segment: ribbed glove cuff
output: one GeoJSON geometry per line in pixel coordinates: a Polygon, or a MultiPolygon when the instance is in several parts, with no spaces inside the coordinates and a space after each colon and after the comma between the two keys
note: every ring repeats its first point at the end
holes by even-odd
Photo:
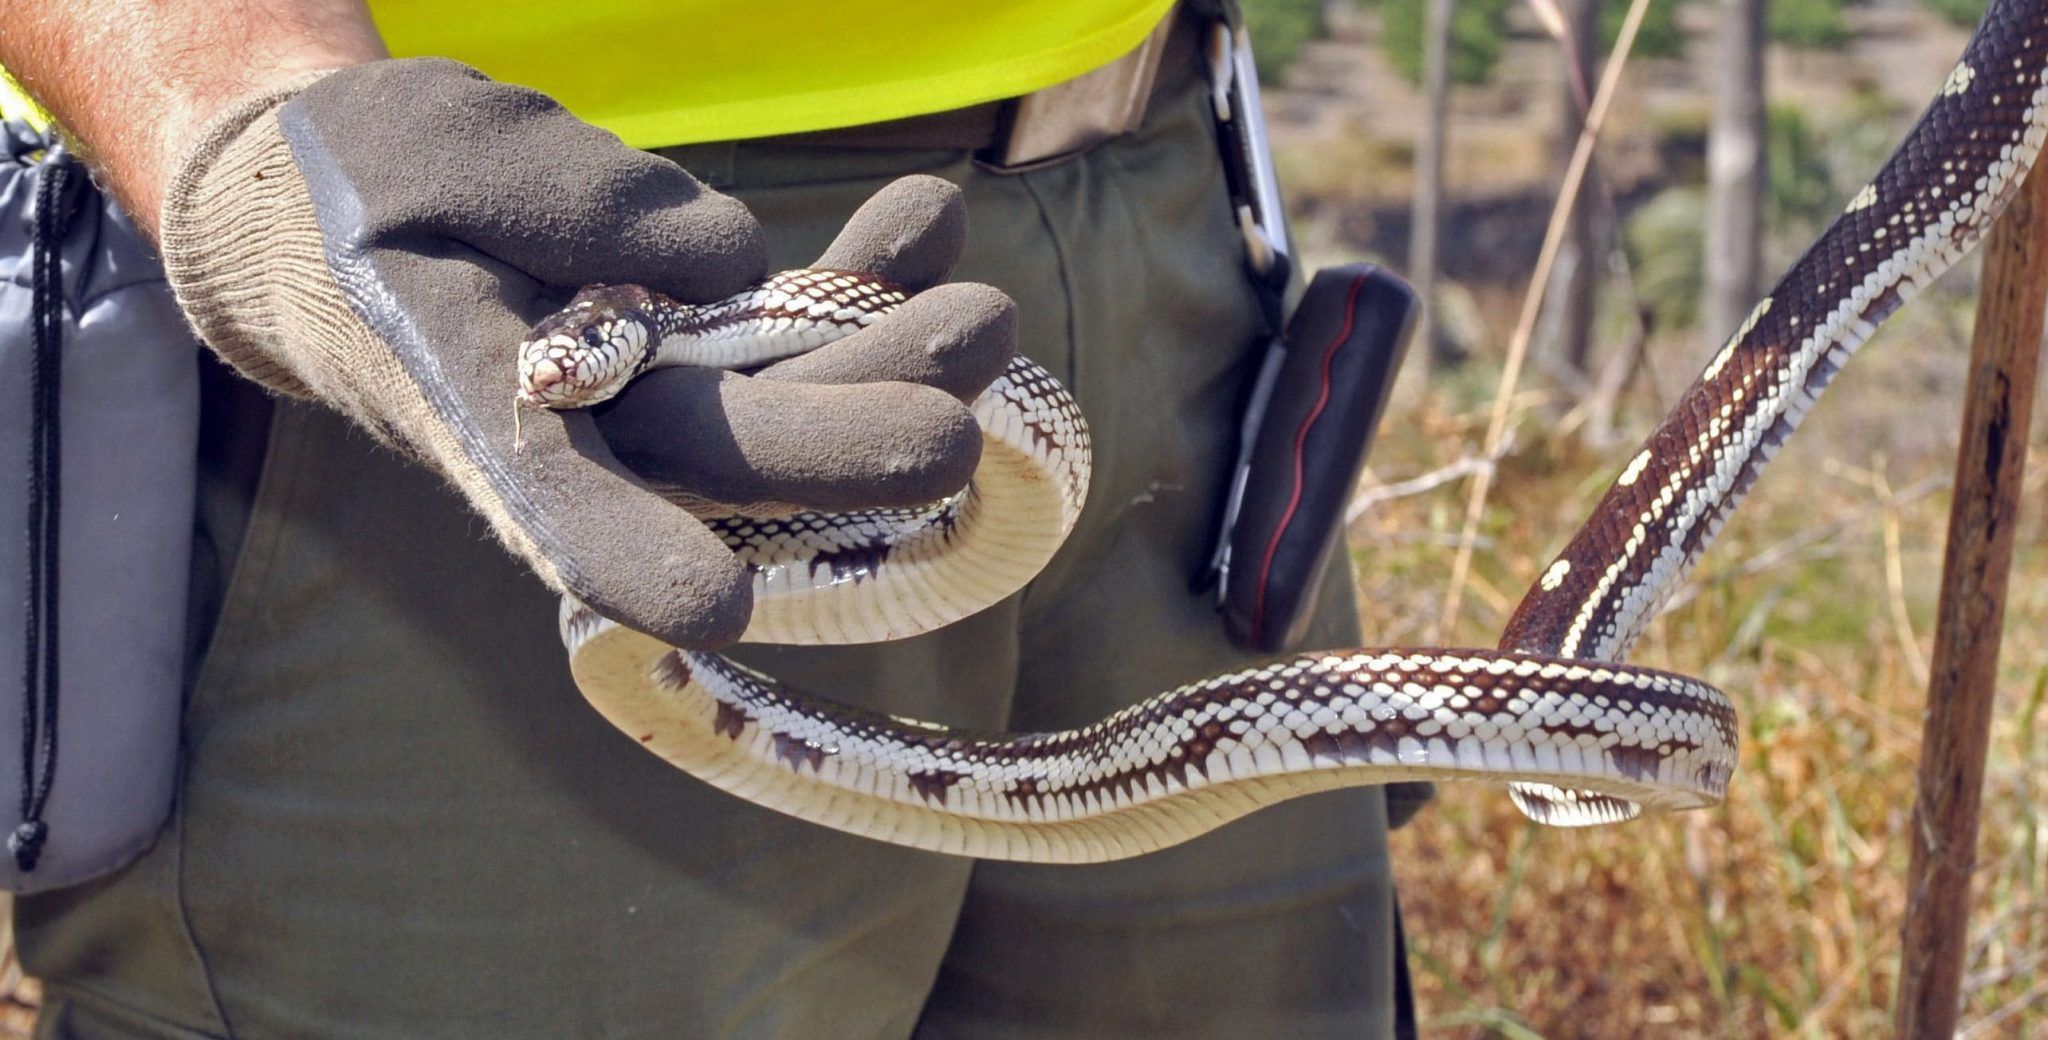
{"type": "MultiPolygon", "coordinates": [[[[160,237],[165,269],[177,300],[200,337],[245,376],[271,389],[298,397],[317,396],[322,381],[306,362],[280,350],[288,342],[306,343],[308,330],[292,330],[285,324],[328,309],[338,300],[321,254],[321,239],[302,177],[276,124],[275,109],[329,72],[316,72],[246,99],[212,120],[187,154],[167,190],[160,237]]],[[[344,334],[316,338],[338,345],[344,334]]]]}

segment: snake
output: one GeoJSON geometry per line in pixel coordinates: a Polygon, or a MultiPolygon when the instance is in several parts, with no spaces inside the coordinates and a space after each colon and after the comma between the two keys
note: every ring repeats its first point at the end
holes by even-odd
{"type": "MultiPolygon", "coordinates": [[[[1893,154],[1724,342],[1517,605],[1496,648],[1352,648],[1299,653],[1175,687],[1072,730],[1011,733],[966,731],[817,698],[716,653],[676,649],[564,597],[559,624],[574,681],[591,705],[634,742],[707,783],[768,808],[868,838],[956,855],[1067,864],[1117,859],[1177,844],[1265,806],[1317,791],[1411,779],[1505,781],[1516,807],[1543,824],[1581,826],[1721,803],[1738,761],[1739,721],[1726,693],[1687,676],[1623,663],[1626,654],[1835,375],[1878,325],[1975,245],[2017,190],[2048,136],[2048,0],[1995,0],[1935,97],[1893,154]]],[[[1019,357],[971,406],[983,429],[983,456],[968,487],[923,508],[717,519],[719,535],[750,569],[756,605],[745,641],[842,645],[903,638],[958,620],[1024,587],[1060,546],[1086,502],[1092,442],[1079,408],[1053,375],[1019,357]]],[[[607,399],[647,368],[680,363],[744,368],[811,349],[879,321],[909,295],[903,288],[858,272],[795,269],[717,304],[691,305],[633,286],[591,286],[518,345],[520,397],[547,408],[584,407],[607,399]]]]}

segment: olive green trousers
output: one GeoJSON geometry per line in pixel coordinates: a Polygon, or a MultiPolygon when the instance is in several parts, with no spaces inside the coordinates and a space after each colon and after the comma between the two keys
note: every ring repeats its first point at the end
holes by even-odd
{"type": "MultiPolygon", "coordinates": [[[[1370,1038],[1391,1033],[1397,952],[1380,789],[1341,791],[1272,808],[1188,844],[1133,861],[1082,868],[978,862],[888,846],[784,818],[708,788],[648,755],[585,706],[567,676],[553,601],[437,479],[380,449],[333,414],[292,403],[236,410],[212,402],[201,546],[218,550],[212,629],[186,707],[184,770],[175,817],[147,857],[111,879],[21,901],[18,934],[25,965],[49,987],[41,1036],[66,1037],[1370,1038]],[[267,442],[246,415],[269,411],[267,442]]],[[[782,266],[816,255],[860,200],[895,176],[921,170],[958,181],[970,206],[970,252],[958,275],[999,285],[1020,303],[1023,349],[1072,387],[1095,431],[1095,486],[1078,531],[1034,585],[949,629],[887,646],[829,649],[755,648],[740,656],[793,684],[877,709],[980,728],[1075,726],[1152,693],[1247,661],[1188,582],[1207,552],[1258,322],[1198,85],[1191,82],[1163,97],[1140,132],[1035,173],[992,174],[957,152],[827,150],[790,145],[691,146],[672,155],[760,215],[782,266]]],[[[1314,644],[1357,643],[1349,580],[1328,581],[1314,644]]]]}

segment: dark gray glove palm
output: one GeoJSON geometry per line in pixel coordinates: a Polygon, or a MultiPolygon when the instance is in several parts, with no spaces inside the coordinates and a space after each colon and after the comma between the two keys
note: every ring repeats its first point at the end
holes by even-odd
{"type": "Polygon", "coordinates": [[[822,262],[886,274],[922,292],[890,318],[816,354],[749,376],[680,370],[657,373],[626,391],[605,413],[528,411],[515,441],[515,346],[527,328],[584,282],[636,282],[697,303],[727,296],[765,275],[761,232],[741,204],[706,189],[673,164],[630,149],[537,93],[496,83],[456,63],[423,59],[375,63],[330,74],[303,89],[251,100],[214,125],[183,164],[166,205],[162,244],[173,287],[203,337],[244,373],[278,390],[327,402],[440,470],[551,585],[632,626],[682,646],[713,647],[738,637],[752,608],[747,576],[716,536],[618,460],[607,436],[658,486],[689,501],[745,508],[852,508],[925,502],[963,484],[980,442],[962,403],[999,372],[1015,341],[1009,301],[986,286],[934,286],[958,256],[962,229],[957,193],[930,177],[895,185],[862,211],[822,262]]]}

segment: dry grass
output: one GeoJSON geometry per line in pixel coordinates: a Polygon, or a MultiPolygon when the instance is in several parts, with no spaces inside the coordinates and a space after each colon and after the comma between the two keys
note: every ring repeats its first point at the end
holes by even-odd
{"type": "MultiPolygon", "coordinates": [[[[1889,1031],[1919,735],[1924,659],[1938,577],[1965,347],[1955,294],[1934,294],[1900,316],[1824,401],[1705,560],[1682,604],[1654,625],[1634,660],[1710,678],[1732,694],[1744,720],[1742,764],[1724,808],[1584,831],[1547,830],[1524,822],[1496,788],[1451,787],[1394,842],[1421,1000],[1434,1036],[1879,1036],[1889,1031]]],[[[2048,1035],[2048,845],[2041,839],[2042,729],[2048,728],[2048,543],[2038,509],[2029,509],[2021,532],[1988,783],[1965,1017],[1970,1037],[2048,1035]]],[[[1627,436],[1598,451],[1554,425],[1534,396],[1483,523],[1472,588],[1451,642],[1489,646],[1520,593],[1563,542],[1663,408],[1656,394],[1631,402],[1627,436]]],[[[1416,642],[1441,601],[1462,500],[1458,485],[1384,503],[1354,524],[1352,543],[1372,643],[1416,642]]],[[[1477,366],[1426,399],[1401,403],[1373,465],[1390,482],[1471,454],[1493,373],[1477,366]]],[[[1700,363],[1697,343],[1653,346],[1674,380],[1700,363]]],[[[2038,447],[2027,502],[2040,502],[2048,465],[2038,447]]]]}
{"type": "MultiPolygon", "coordinates": [[[[1724,808],[1579,832],[1529,825],[1493,787],[1451,787],[1393,842],[1427,1030],[1434,1036],[1571,1037],[1875,1036],[1890,1033],[1925,674],[1969,332],[1969,272],[1963,270],[1896,317],[1823,401],[1632,658],[1714,680],[1734,697],[1744,721],[1742,763],[1724,808]]],[[[2048,533],[2039,510],[2048,464],[2038,445],[2020,530],[1987,783],[1963,1022],[1967,1037],[2048,1037],[2048,856],[2039,806],[2048,778],[2048,533]]],[[[1613,431],[1565,411],[1540,382],[1516,395],[1522,418],[1477,531],[1472,575],[1447,642],[1491,646],[1517,601],[1709,352],[1692,336],[1651,341],[1645,378],[1615,414],[1613,431]]],[[[1278,130],[1312,263],[1352,258],[1371,234],[1369,214],[1408,185],[1405,155],[1388,143],[1413,137],[1406,87],[1385,80],[1360,42],[1312,47],[1307,87],[1283,98],[1278,130]]],[[[1352,525],[1351,541],[1369,643],[1419,645],[1441,611],[1459,533],[1466,485],[1457,480],[1383,501],[1352,525]]],[[[1476,360],[1422,392],[1404,386],[1372,463],[1379,481],[1400,486],[1477,456],[1525,269],[1454,289],[1469,305],[1476,360]]],[[[1773,91],[1860,136],[1897,137],[1960,43],[1918,13],[1902,11],[1816,71],[1773,59],[1773,91]],[[1899,95],[1889,130],[1829,92],[1861,75],[1899,95]]],[[[1506,93],[1463,93],[1455,104],[1450,194],[1466,203],[1553,181],[1552,148],[1508,149],[1493,162],[1473,161],[1481,149],[1556,120],[1526,106],[1558,97],[1556,85],[1533,81],[1506,93]]],[[[1635,108],[1619,111],[1600,155],[1609,176],[1673,177],[1656,165],[1655,128],[1701,108],[1715,67],[1711,50],[1696,45],[1689,60],[1649,69],[1635,108]]],[[[1534,243],[1482,237],[1464,243],[1483,255],[1533,257],[1534,243]]],[[[1510,71],[1555,69],[1548,45],[1534,40],[1528,60],[1507,62],[1510,71]]],[[[1871,158],[1842,161],[1860,179],[1871,158]]],[[[1610,322],[1608,344],[1629,338],[1610,322]]]]}

